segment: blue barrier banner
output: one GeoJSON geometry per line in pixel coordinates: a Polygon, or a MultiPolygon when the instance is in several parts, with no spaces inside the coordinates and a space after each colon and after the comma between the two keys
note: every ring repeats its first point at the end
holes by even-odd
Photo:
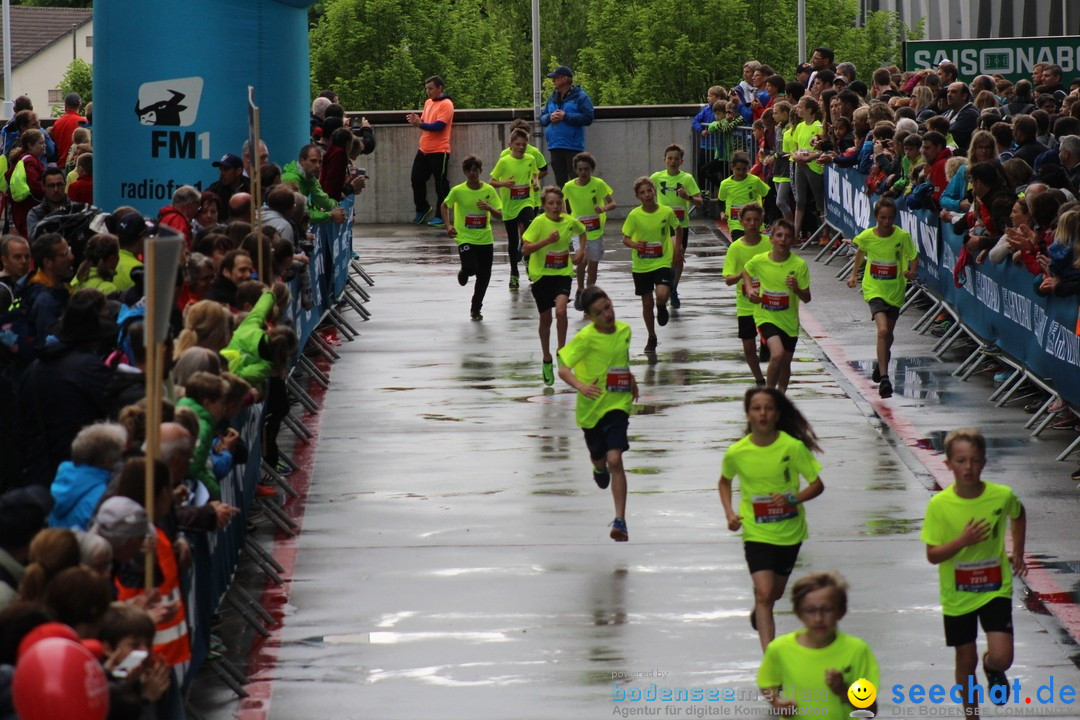
{"type": "MultiPolygon", "coordinates": [[[[1059,298],[1043,296],[1035,291],[1036,278],[1027,269],[1010,263],[970,265],[963,271],[961,288],[956,287],[953,274],[964,240],[948,223],[943,223],[930,211],[900,211],[899,223],[916,241],[920,257],[919,280],[927,290],[953,307],[964,324],[985,343],[994,344],[1037,376],[1050,381],[1057,392],[1070,403],[1080,404],[1080,339],[1077,335],[1078,297],[1059,298]]],[[[871,224],[870,209],[878,197],[865,194],[865,175],[853,170],[826,167],[827,223],[850,238],[871,224]]]]}
{"type": "MultiPolygon", "coordinates": [[[[872,217],[872,208],[880,196],[867,194],[865,190],[867,176],[853,169],[826,166],[826,222],[849,239],[876,223],[872,217]]],[[[918,279],[921,284],[934,291],[942,292],[944,283],[951,283],[951,271],[943,274],[940,269],[940,244],[939,221],[934,213],[924,210],[908,210],[899,199],[896,223],[910,234],[919,252],[919,264],[918,279]]]]}
{"type": "Polygon", "coordinates": [[[261,132],[273,160],[283,165],[308,141],[310,96],[307,7],[315,0],[191,0],[181,3],[111,0],[94,4],[94,144],[99,156],[118,160],[100,163],[95,171],[94,204],[109,210],[126,204],[151,217],[171,201],[172,192],[182,183],[204,188],[217,179],[218,171],[210,164],[226,153],[240,154],[247,132],[247,87],[254,86],[256,104],[273,109],[262,117],[261,132]],[[222,43],[244,50],[222,51],[222,43]]]}

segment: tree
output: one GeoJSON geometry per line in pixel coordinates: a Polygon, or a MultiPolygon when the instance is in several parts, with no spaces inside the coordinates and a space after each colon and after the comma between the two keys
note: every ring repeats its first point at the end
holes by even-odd
{"type": "MultiPolygon", "coordinates": [[[[92,101],[92,85],[93,75],[91,65],[80,59],[74,59],[67,67],[65,74],[59,84],[59,89],[64,96],[70,93],[79,93],[84,105],[92,101]]],[[[63,112],[63,105],[58,105],[51,108],[52,116],[60,116],[63,112]]]]}

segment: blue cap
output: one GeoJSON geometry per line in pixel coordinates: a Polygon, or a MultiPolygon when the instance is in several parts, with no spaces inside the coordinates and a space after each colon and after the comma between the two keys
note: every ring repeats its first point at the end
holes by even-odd
{"type": "Polygon", "coordinates": [[[573,72],[569,67],[565,66],[558,66],[555,70],[547,75],[548,78],[553,78],[563,76],[571,78],[573,77],[573,72]]]}

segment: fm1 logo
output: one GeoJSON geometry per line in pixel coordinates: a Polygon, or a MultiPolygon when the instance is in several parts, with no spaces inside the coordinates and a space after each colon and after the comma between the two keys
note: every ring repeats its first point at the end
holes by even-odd
{"type": "MultiPolygon", "coordinates": [[[[204,80],[200,76],[144,83],[140,87],[134,110],[140,124],[159,128],[163,127],[174,128],[192,126],[197,120],[204,80]]],[[[156,158],[163,157],[185,159],[210,159],[210,132],[203,132],[156,129],[151,132],[151,157],[156,158]]]]}

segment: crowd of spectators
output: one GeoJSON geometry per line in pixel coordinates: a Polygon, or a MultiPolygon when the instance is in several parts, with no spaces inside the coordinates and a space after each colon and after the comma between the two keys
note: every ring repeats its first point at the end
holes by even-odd
{"type": "MultiPolygon", "coordinates": [[[[288,305],[311,297],[291,298],[288,282],[295,276],[305,281],[314,225],[347,221],[339,202],[364,188],[366,178],[351,165],[356,156],[375,147],[370,126],[344,127],[340,106],[321,96],[314,107],[312,138],[283,169],[272,163],[264,143],[256,154],[248,144],[212,163],[220,178],[204,191],[183,184],[152,220],[129,206],[106,210],[93,207],[91,122],[77,95],[70,95],[64,116],[43,131],[28,97],[16,100],[17,113],[3,130],[2,177],[4,232],[0,240],[0,653],[0,718],[12,717],[12,669],[31,644],[23,638],[67,637],[90,648],[108,675],[112,718],[183,718],[181,689],[191,656],[185,576],[192,562],[190,536],[225,529],[239,510],[221,499],[221,479],[248,461],[250,451],[238,431],[253,403],[264,403],[261,457],[282,474],[292,469],[278,458],[276,436],[289,407],[285,381],[299,348],[288,305]],[[143,251],[148,237],[177,232],[184,240],[160,378],[147,378],[143,251]],[[146,498],[147,383],[161,383],[163,398],[160,454],[152,469],[156,492],[146,498]],[[145,592],[145,556],[153,558],[154,591],[145,592]],[[134,650],[147,653],[130,673],[123,660],[134,650]],[[252,205],[262,206],[261,231],[252,231],[252,205]],[[251,198],[253,171],[262,179],[261,198],[251,198]]],[[[274,487],[259,485],[255,494],[274,495],[274,487]]]]}

